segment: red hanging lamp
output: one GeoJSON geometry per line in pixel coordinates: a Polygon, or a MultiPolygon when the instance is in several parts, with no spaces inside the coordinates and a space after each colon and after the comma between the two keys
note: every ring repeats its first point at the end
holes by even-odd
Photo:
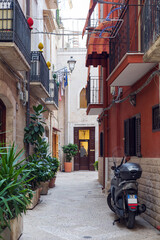
{"type": "Polygon", "coordinates": [[[32,27],[33,23],[34,23],[32,18],[30,16],[30,19],[29,17],[27,21],[30,29],[30,30],[34,29],[32,27]]]}

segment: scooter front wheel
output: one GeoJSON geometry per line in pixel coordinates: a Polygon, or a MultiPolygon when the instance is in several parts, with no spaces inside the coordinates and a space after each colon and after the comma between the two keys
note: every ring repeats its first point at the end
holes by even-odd
{"type": "Polygon", "coordinates": [[[126,225],[128,229],[133,229],[134,227],[135,222],[135,218],[136,212],[129,211],[128,213],[128,217],[126,219],[126,225]]]}
{"type": "Polygon", "coordinates": [[[107,203],[110,209],[114,212],[115,212],[115,210],[112,204],[111,192],[110,194],[109,192],[107,199],[107,203]]]}

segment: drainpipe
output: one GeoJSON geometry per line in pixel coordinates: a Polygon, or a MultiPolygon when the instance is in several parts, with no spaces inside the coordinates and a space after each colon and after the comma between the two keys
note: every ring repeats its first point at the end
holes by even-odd
{"type": "MultiPolygon", "coordinates": [[[[27,73],[26,71],[27,84],[28,96],[28,100],[26,104],[26,126],[29,127],[30,119],[30,69],[27,73]]],[[[29,18],[30,16],[30,0],[26,0],[26,17],[29,18]]],[[[29,143],[28,145],[27,143],[26,148],[27,158],[29,155],[29,143]]]]}
{"type": "Polygon", "coordinates": [[[30,0],[26,0],[26,17],[29,18],[30,16],[30,0]]]}
{"type": "MultiPolygon", "coordinates": [[[[106,120],[106,116],[108,115],[104,114],[103,119],[103,134],[104,132],[103,137],[103,189],[105,189],[106,175],[106,166],[105,157],[107,154],[105,149],[106,143],[105,145],[106,141],[107,131],[107,127],[105,122],[106,120]]],[[[107,70],[108,69],[104,68],[103,71],[103,97],[104,106],[107,106],[107,84],[106,80],[107,70]]],[[[107,143],[108,145],[108,142],[107,143]]]]}
{"type": "MultiPolygon", "coordinates": [[[[27,73],[26,71],[27,83],[28,96],[28,100],[26,104],[26,126],[29,127],[30,119],[30,71],[28,71],[27,73]]],[[[27,143],[26,148],[27,158],[29,155],[29,143],[28,145],[27,143]]]]}

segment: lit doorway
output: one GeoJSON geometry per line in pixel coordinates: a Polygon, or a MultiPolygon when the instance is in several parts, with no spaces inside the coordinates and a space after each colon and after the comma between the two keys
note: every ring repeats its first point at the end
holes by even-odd
{"type": "Polygon", "coordinates": [[[95,161],[95,128],[93,127],[83,128],[85,127],[77,128],[78,127],[74,128],[74,143],[78,145],[79,151],[75,157],[74,160],[74,169],[75,171],[80,170],[94,170],[94,166],[93,165],[95,161]]]}

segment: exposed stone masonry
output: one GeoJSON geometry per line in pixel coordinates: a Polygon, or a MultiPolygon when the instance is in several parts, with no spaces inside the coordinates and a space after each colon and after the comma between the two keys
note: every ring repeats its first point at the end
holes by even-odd
{"type": "MultiPolygon", "coordinates": [[[[147,208],[146,212],[142,215],[145,220],[146,220],[155,227],[159,225],[160,225],[160,159],[158,158],[131,158],[130,162],[134,162],[139,164],[142,168],[142,175],[140,179],[138,180],[139,184],[139,194],[138,192],[140,204],[141,203],[145,204],[147,208]]],[[[113,170],[112,172],[111,167],[113,164],[113,160],[111,157],[109,160],[109,179],[110,181],[113,175],[113,170]]],[[[117,162],[120,162],[120,159],[116,159],[117,162]]]]}

